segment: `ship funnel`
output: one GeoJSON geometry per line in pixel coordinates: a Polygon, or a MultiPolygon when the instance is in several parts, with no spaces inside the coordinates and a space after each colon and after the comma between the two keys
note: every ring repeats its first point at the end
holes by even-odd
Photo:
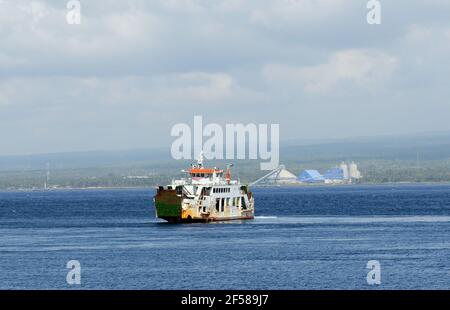
{"type": "Polygon", "coordinates": [[[226,180],[227,184],[230,184],[231,180],[231,172],[230,168],[234,165],[232,164],[228,164],[227,167],[226,176],[226,180]]]}

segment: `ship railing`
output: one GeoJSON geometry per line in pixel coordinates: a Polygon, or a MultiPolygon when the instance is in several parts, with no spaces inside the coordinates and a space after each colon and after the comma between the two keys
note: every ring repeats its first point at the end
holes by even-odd
{"type": "Polygon", "coordinates": [[[187,188],[183,186],[183,191],[186,196],[193,196],[192,193],[189,192],[189,190],[187,190],[187,188]]]}

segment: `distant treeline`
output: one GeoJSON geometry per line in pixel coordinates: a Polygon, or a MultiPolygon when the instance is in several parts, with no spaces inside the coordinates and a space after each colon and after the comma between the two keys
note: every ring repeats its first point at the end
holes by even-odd
{"type": "MultiPolygon", "coordinates": [[[[189,163],[178,163],[177,166],[163,165],[151,166],[113,167],[73,169],[55,169],[50,171],[48,187],[71,188],[106,187],[149,187],[170,183],[172,179],[183,177],[181,169],[189,163]]],[[[363,176],[361,183],[414,182],[450,182],[450,159],[442,160],[405,160],[355,159],[363,176]]],[[[47,179],[46,170],[38,170],[28,171],[16,171],[0,172],[0,189],[21,189],[44,188],[47,179]]],[[[299,175],[303,169],[316,169],[323,173],[327,169],[338,165],[344,158],[312,160],[302,162],[292,159],[286,159],[282,162],[292,173],[299,175]]],[[[241,161],[235,165],[233,172],[233,178],[238,178],[245,183],[253,181],[268,172],[259,170],[259,163],[254,161],[241,161]]],[[[213,163],[212,165],[223,167],[223,163],[213,163]]]]}
{"type": "MultiPolygon", "coordinates": [[[[362,183],[411,182],[450,182],[450,132],[376,137],[366,137],[325,141],[291,141],[282,143],[280,147],[280,164],[284,164],[288,170],[298,176],[304,169],[315,169],[322,173],[331,168],[337,166],[343,161],[356,161],[363,176],[362,183]]],[[[176,161],[171,158],[169,148],[159,149],[69,153],[17,156],[0,156],[0,189],[43,188],[46,181],[46,166],[50,167],[49,187],[121,187],[152,186],[169,183],[172,179],[182,177],[181,170],[189,166],[192,161],[176,161]]],[[[233,177],[239,178],[243,182],[250,182],[268,173],[260,170],[258,161],[239,160],[235,161],[217,160],[219,161],[207,161],[207,166],[225,167],[227,163],[234,162],[233,177]]]]}

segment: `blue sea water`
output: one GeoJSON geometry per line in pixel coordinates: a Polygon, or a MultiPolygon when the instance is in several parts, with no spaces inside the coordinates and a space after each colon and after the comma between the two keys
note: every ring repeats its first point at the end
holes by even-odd
{"type": "Polygon", "coordinates": [[[204,224],[171,225],[155,219],[152,198],[154,191],[150,189],[41,191],[27,192],[0,192],[0,288],[5,289],[269,289],[450,289],[450,185],[390,185],[384,186],[289,187],[254,189],[256,204],[256,219],[251,221],[204,224]],[[66,262],[77,259],[81,265],[81,286],[71,286],[66,283],[66,262]],[[369,286],[366,281],[368,260],[378,260],[381,265],[381,286],[369,286]]]}

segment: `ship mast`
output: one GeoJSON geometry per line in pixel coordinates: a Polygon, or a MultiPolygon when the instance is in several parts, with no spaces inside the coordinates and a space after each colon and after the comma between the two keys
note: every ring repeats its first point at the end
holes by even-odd
{"type": "Polygon", "coordinates": [[[204,156],[203,155],[203,151],[201,151],[197,160],[198,167],[201,168],[203,167],[204,156]]]}

